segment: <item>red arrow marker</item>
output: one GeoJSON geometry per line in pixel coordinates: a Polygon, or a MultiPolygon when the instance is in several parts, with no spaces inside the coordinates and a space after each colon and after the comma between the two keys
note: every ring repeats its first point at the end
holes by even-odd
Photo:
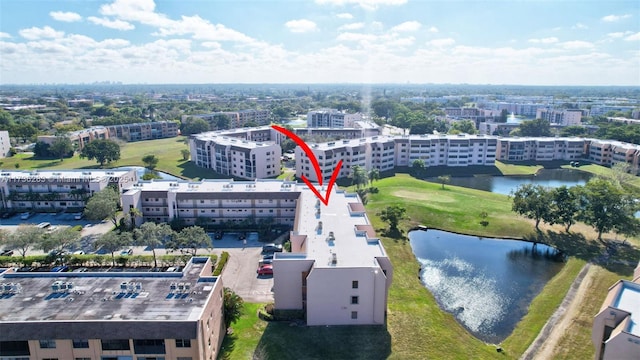
{"type": "MultiPolygon", "coordinates": [[[[296,144],[300,146],[310,160],[316,173],[319,185],[322,186],[323,182],[323,176],[318,161],[313,152],[305,142],[305,141],[292,132],[285,128],[276,125],[272,125],[272,128],[282,133],[293,140],[296,144]]],[[[333,185],[334,185],[339,173],[339,171],[342,165],[342,160],[340,160],[333,172],[327,188],[326,199],[304,175],[302,175],[302,179],[320,200],[326,205],[328,205],[329,199],[333,185]]]]}

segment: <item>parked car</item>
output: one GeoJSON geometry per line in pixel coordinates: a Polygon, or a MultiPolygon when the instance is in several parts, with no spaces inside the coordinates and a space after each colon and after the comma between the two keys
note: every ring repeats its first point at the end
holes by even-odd
{"type": "Polygon", "coordinates": [[[260,275],[273,275],[273,269],[271,264],[263,264],[265,265],[261,265],[257,270],[257,274],[260,275]]]}
{"type": "Polygon", "coordinates": [[[3,250],[0,254],[0,256],[12,256],[14,252],[13,250],[5,249],[7,250],[3,250]]]}
{"type": "Polygon", "coordinates": [[[61,265],[63,266],[57,266],[51,269],[51,272],[65,272],[69,270],[69,267],[65,265],[61,265]]]}
{"type": "Polygon", "coordinates": [[[120,253],[121,256],[125,256],[132,255],[133,253],[133,249],[129,248],[129,249],[122,250],[120,253]]]}
{"type": "Polygon", "coordinates": [[[82,250],[76,250],[78,251],[74,251],[73,254],[76,255],[83,255],[86,253],[82,250]]]}
{"type": "Polygon", "coordinates": [[[52,225],[48,222],[42,222],[38,224],[37,227],[41,229],[46,229],[50,227],[52,225]]]}
{"type": "Polygon", "coordinates": [[[21,215],[20,219],[22,220],[26,220],[30,218],[32,215],[32,213],[28,212],[26,212],[22,214],[21,215]]]}
{"type": "Polygon", "coordinates": [[[282,245],[278,244],[270,243],[271,244],[267,244],[263,245],[262,249],[262,253],[265,254],[277,252],[283,252],[282,245]]]}
{"type": "Polygon", "coordinates": [[[88,268],[84,267],[79,267],[81,268],[74,269],[72,272],[76,273],[83,272],[87,272],[88,270],[88,268]]]}
{"type": "Polygon", "coordinates": [[[78,213],[74,214],[74,219],[77,220],[81,220],[84,216],[84,214],[82,213],[78,213]]]}

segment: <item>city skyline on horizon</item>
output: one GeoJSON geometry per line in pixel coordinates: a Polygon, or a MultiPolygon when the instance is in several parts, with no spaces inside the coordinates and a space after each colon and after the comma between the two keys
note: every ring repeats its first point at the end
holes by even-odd
{"type": "Polygon", "coordinates": [[[0,2],[0,85],[89,84],[103,82],[146,85],[179,84],[367,84],[428,85],[615,86],[640,86],[640,5],[634,1],[622,0],[608,3],[605,11],[597,1],[558,2],[538,1],[509,2],[500,0],[487,1],[335,0],[295,1],[237,1],[185,2],[116,0],[89,2],[63,1],[9,1],[0,2]]]}

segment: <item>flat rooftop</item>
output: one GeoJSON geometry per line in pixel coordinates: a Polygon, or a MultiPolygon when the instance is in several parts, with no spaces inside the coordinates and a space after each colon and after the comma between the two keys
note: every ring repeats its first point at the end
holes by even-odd
{"type": "Polygon", "coordinates": [[[613,307],[629,312],[631,320],[628,329],[626,329],[629,333],[640,336],[640,284],[627,281],[623,281],[623,284],[618,295],[613,304],[613,307]]]}
{"type": "Polygon", "coordinates": [[[198,182],[161,180],[155,181],[141,181],[129,188],[127,193],[138,191],[161,191],[184,192],[220,193],[235,192],[233,193],[254,192],[267,192],[274,193],[274,198],[277,198],[276,193],[285,192],[300,192],[300,187],[307,187],[299,185],[294,182],[288,182],[280,180],[274,180],[266,179],[251,181],[235,181],[231,179],[207,179],[198,182]]]}
{"type": "Polygon", "coordinates": [[[0,291],[0,322],[86,320],[84,321],[127,320],[150,321],[154,320],[173,321],[195,321],[200,317],[207,299],[214,287],[215,277],[199,277],[206,263],[195,263],[190,261],[182,272],[160,273],[147,272],[143,273],[92,272],[78,273],[22,273],[9,270],[0,274],[0,283],[5,291],[0,291]],[[18,290],[13,294],[8,293],[7,286],[17,286],[18,290]],[[67,287],[72,284],[72,289],[60,290],[60,287],[67,287]],[[53,290],[56,285],[59,290],[53,290]],[[175,290],[171,289],[173,283],[175,290]],[[185,284],[189,285],[188,291],[185,284]]]}
{"type": "Polygon", "coordinates": [[[209,141],[214,141],[218,144],[223,145],[233,145],[251,149],[263,147],[272,146],[276,142],[270,141],[257,142],[249,140],[245,140],[234,137],[230,137],[225,135],[216,135],[205,133],[197,136],[196,138],[200,140],[209,141]]]}
{"type": "Polygon", "coordinates": [[[28,179],[36,184],[38,183],[33,179],[43,179],[55,181],[69,181],[94,180],[111,179],[108,181],[113,181],[113,178],[124,176],[135,170],[104,170],[88,169],[86,170],[27,170],[23,171],[7,170],[2,170],[0,174],[1,178],[22,179],[28,179]]]}
{"type": "MultiPolygon", "coordinates": [[[[321,203],[309,188],[305,186],[302,190],[298,205],[298,213],[294,227],[297,235],[306,235],[306,258],[316,260],[314,267],[360,267],[377,266],[375,257],[387,257],[386,253],[364,213],[359,206],[350,206],[349,203],[361,203],[355,194],[349,194],[333,187],[328,206],[321,203]],[[333,253],[336,257],[336,264],[332,263],[333,253]],[[317,227],[322,221],[322,231],[317,227]],[[332,231],[334,238],[329,238],[332,231]]],[[[276,254],[276,259],[280,258],[276,254]]]]}

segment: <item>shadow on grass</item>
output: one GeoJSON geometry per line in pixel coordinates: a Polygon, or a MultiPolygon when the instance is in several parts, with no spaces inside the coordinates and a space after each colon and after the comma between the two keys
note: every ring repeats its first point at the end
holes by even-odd
{"type": "Polygon", "coordinates": [[[376,231],[384,237],[390,238],[396,240],[394,241],[403,240],[407,240],[407,238],[404,233],[405,232],[397,228],[391,229],[392,228],[387,229],[385,228],[383,229],[376,229],[376,231]]]}
{"type": "Polygon", "coordinates": [[[222,344],[221,347],[220,352],[217,358],[219,360],[225,360],[230,359],[234,349],[235,349],[235,343],[238,338],[238,336],[234,333],[230,334],[226,334],[222,344]]]}
{"type": "Polygon", "coordinates": [[[299,326],[294,322],[281,322],[269,322],[253,354],[253,360],[266,359],[368,359],[386,359],[391,353],[391,336],[385,326],[299,326]]]}
{"type": "Polygon", "coordinates": [[[614,272],[620,275],[627,276],[631,275],[638,258],[640,258],[640,249],[635,248],[627,243],[612,241],[606,241],[606,246],[597,240],[590,240],[578,233],[560,233],[549,230],[546,233],[541,231],[523,238],[528,241],[544,243],[552,246],[562,251],[569,256],[573,256],[586,261],[596,263],[610,271],[614,272]]]}
{"type": "Polygon", "coordinates": [[[180,160],[181,164],[176,167],[181,169],[180,174],[172,174],[185,178],[197,180],[206,179],[227,179],[234,177],[230,175],[222,175],[217,173],[210,169],[200,167],[196,165],[190,161],[180,160]]]}

